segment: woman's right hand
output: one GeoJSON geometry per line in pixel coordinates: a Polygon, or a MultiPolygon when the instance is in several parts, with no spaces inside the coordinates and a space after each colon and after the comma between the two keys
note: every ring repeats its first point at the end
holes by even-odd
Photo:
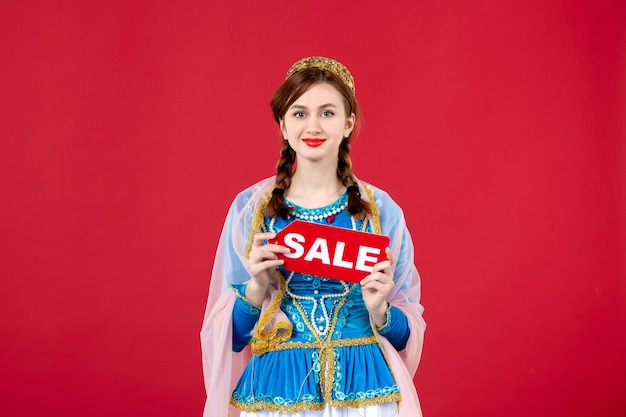
{"type": "Polygon", "coordinates": [[[258,233],[254,235],[251,249],[248,258],[248,263],[252,278],[246,287],[246,298],[258,305],[261,306],[270,282],[271,275],[270,271],[283,264],[285,262],[277,257],[279,253],[288,253],[291,251],[286,247],[281,245],[263,242],[276,238],[276,233],[258,233]]]}

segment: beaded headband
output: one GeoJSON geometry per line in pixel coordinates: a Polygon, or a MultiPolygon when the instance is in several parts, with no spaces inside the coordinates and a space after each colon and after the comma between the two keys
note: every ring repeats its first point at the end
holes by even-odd
{"type": "Polygon", "coordinates": [[[340,78],[344,83],[352,91],[353,95],[355,90],[354,78],[345,66],[336,60],[324,57],[308,57],[300,60],[293,64],[287,73],[286,79],[298,72],[308,68],[317,68],[321,70],[329,71],[340,78]]]}

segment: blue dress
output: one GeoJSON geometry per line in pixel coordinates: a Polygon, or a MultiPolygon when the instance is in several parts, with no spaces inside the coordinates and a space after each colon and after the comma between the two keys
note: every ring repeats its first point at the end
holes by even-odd
{"type": "MultiPolygon", "coordinates": [[[[400,392],[386,359],[362,297],[360,285],[333,279],[285,270],[282,266],[279,271],[286,280],[286,290],[279,307],[290,322],[292,328],[290,337],[263,354],[252,356],[234,390],[231,399],[231,404],[243,411],[258,411],[265,410],[287,412],[324,409],[328,405],[341,408],[365,406],[400,401],[400,392]]],[[[311,210],[286,202],[295,208],[295,215],[287,219],[265,217],[265,230],[277,232],[297,218],[318,223],[371,232],[367,219],[355,220],[345,210],[348,198],[345,193],[331,205],[311,210]]],[[[240,350],[250,342],[255,343],[252,333],[261,311],[245,298],[245,284],[232,285],[239,297],[233,309],[233,350],[240,350]]],[[[390,307],[387,312],[387,323],[376,331],[386,336],[398,351],[403,349],[409,336],[406,316],[397,307],[390,307]]]]}

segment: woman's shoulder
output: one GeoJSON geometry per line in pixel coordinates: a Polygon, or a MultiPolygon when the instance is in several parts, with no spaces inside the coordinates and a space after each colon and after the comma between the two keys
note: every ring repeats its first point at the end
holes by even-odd
{"type": "Polygon", "coordinates": [[[243,207],[244,205],[252,203],[256,205],[261,201],[268,191],[272,188],[275,183],[275,177],[274,176],[265,178],[250,185],[238,192],[233,201],[233,205],[237,207],[243,207]]]}
{"type": "Polygon", "coordinates": [[[387,191],[377,186],[363,180],[359,180],[360,184],[373,199],[378,208],[381,209],[384,207],[402,211],[400,207],[387,191]]]}

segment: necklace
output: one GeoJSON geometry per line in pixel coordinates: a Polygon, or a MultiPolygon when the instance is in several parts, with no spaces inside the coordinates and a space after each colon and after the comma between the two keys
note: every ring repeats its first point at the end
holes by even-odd
{"type": "Polygon", "coordinates": [[[335,218],[336,214],[342,211],[347,207],[344,203],[337,208],[334,208],[319,214],[308,214],[313,210],[307,210],[303,213],[298,211],[294,212],[294,217],[304,220],[320,220],[324,219],[328,223],[333,223],[335,218]]]}
{"type": "MultiPolygon", "coordinates": [[[[293,270],[289,275],[287,280],[286,293],[291,297],[294,302],[299,302],[302,307],[302,301],[308,301],[312,303],[311,310],[309,314],[309,322],[311,326],[320,337],[325,337],[330,329],[330,318],[326,303],[327,300],[333,300],[333,304],[335,304],[342,298],[346,296],[353,287],[342,281],[340,281],[343,287],[343,291],[339,293],[335,293],[322,295],[319,299],[313,296],[307,296],[295,294],[291,291],[289,285],[295,273],[293,270]],[[321,307],[322,316],[316,318],[316,314],[318,307],[321,307]]],[[[303,307],[302,311],[307,311],[303,307]]]]}
{"type": "Polygon", "coordinates": [[[284,199],[286,205],[293,208],[293,214],[296,218],[307,221],[325,220],[329,224],[334,222],[336,215],[346,209],[348,201],[348,195],[346,191],[334,202],[332,204],[317,208],[306,208],[299,206],[288,200],[284,199]]]}
{"type": "MultiPolygon", "coordinates": [[[[323,207],[310,209],[299,206],[288,200],[284,199],[285,204],[293,209],[293,218],[311,222],[324,220],[328,224],[334,223],[337,215],[346,209],[348,201],[348,196],[347,192],[339,197],[336,201],[329,205],[323,207]]],[[[274,227],[276,219],[274,216],[270,221],[268,229],[271,232],[275,233],[274,227]]],[[[357,230],[357,223],[353,216],[350,216],[353,230],[357,230]]]]}

